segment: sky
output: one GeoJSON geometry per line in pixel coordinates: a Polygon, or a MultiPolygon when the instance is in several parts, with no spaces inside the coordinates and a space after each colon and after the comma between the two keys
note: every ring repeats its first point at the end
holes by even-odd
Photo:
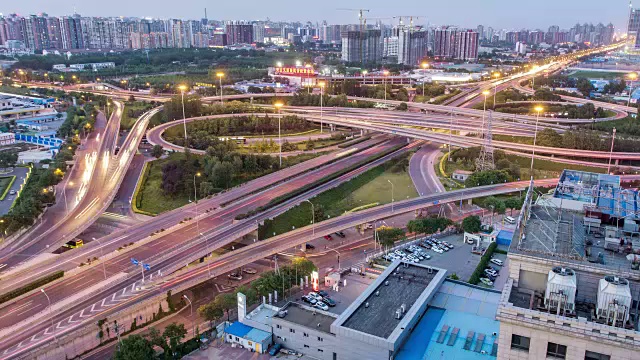
{"type": "Polygon", "coordinates": [[[628,2],[624,0],[535,0],[531,1],[509,0],[442,0],[437,1],[419,0],[392,1],[388,0],[327,0],[315,1],[271,0],[186,0],[180,1],[158,0],[111,0],[105,1],[53,0],[5,0],[0,6],[0,13],[6,14],[17,13],[23,15],[45,12],[52,16],[72,15],[75,8],[79,14],[87,16],[121,16],[196,19],[203,18],[206,6],[209,19],[226,20],[275,20],[326,21],[337,24],[358,23],[357,11],[345,11],[338,8],[369,9],[368,18],[378,18],[387,23],[397,23],[392,17],[409,15],[420,16],[416,24],[455,25],[474,28],[480,24],[498,29],[540,28],[545,30],[552,24],[568,29],[578,22],[613,23],[617,29],[626,27],[628,12],[628,2]]]}

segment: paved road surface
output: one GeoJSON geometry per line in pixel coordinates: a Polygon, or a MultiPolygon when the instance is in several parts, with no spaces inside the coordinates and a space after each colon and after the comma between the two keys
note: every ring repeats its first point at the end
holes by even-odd
{"type": "Polygon", "coordinates": [[[420,196],[422,196],[445,191],[444,187],[441,183],[436,173],[434,166],[434,162],[436,162],[439,154],[441,154],[441,150],[438,146],[431,143],[427,143],[420,148],[412,157],[410,160],[409,169],[409,173],[414,184],[420,196]]]}

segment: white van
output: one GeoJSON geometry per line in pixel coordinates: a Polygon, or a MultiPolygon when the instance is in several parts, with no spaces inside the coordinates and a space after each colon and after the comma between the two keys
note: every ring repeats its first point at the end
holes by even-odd
{"type": "Polygon", "coordinates": [[[513,225],[517,222],[516,221],[513,217],[509,216],[506,216],[504,219],[505,222],[513,225]]]}

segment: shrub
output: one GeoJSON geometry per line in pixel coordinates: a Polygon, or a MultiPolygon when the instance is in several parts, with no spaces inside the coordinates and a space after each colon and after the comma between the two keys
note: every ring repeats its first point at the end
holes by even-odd
{"type": "Polygon", "coordinates": [[[471,276],[468,282],[471,284],[475,285],[479,283],[481,276],[483,278],[484,270],[488,265],[491,258],[497,247],[497,243],[495,242],[490,244],[485,253],[482,257],[474,272],[471,276]]]}
{"type": "Polygon", "coordinates": [[[55,280],[63,277],[64,273],[63,271],[57,271],[57,272],[37,280],[24,286],[4,294],[0,296],[0,304],[20,296],[33,290],[41,287],[46,284],[55,280]]]}

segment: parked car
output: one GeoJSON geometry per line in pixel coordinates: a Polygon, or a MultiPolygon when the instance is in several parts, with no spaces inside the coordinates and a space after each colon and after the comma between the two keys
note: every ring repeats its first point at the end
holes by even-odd
{"type": "Polygon", "coordinates": [[[310,292],[306,295],[308,296],[315,299],[317,301],[322,301],[322,297],[316,293],[314,292],[310,292]]]}
{"type": "Polygon", "coordinates": [[[228,274],[229,279],[236,280],[242,280],[243,278],[241,274],[236,272],[235,272],[228,274]]]}
{"type": "Polygon", "coordinates": [[[347,236],[341,231],[337,231],[339,232],[335,232],[335,236],[336,235],[342,238],[344,238],[347,236]]]}
{"type": "Polygon", "coordinates": [[[502,260],[493,258],[489,261],[494,264],[499,266],[503,266],[504,264],[502,260]]]}
{"type": "Polygon", "coordinates": [[[427,254],[426,255],[425,253],[424,258],[427,260],[431,259],[431,256],[427,254]]]}
{"type": "Polygon", "coordinates": [[[275,344],[269,351],[269,355],[273,356],[277,355],[280,351],[282,347],[282,345],[280,344],[275,344]]]}
{"type": "Polygon", "coordinates": [[[497,277],[498,273],[496,272],[494,271],[496,270],[490,269],[486,269],[485,268],[484,273],[491,276],[497,277]]]}
{"type": "Polygon", "coordinates": [[[323,297],[329,297],[329,295],[326,291],[322,290],[320,290],[316,293],[319,295],[323,297]]]}
{"type": "Polygon", "coordinates": [[[432,249],[436,252],[440,254],[442,254],[444,252],[441,248],[437,247],[433,247],[432,249]]]}
{"type": "Polygon", "coordinates": [[[310,297],[306,295],[303,295],[301,299],[305,302],[311,304],[311,305],[315,305],[317,302],[318,301],[314,298],[310,297]]]}
{"type": "Polygon", "coordinates": [[[245,273],[250,274],[256,274],[257,272],[257,270],[253,268],[244,268],[241,270],[245,273]]]}
{"type": "Polygon", "coordinates": [[[307,250],[311,250],[315,249],[315,246],[311,244],[308,244],[308,242],[305,246],[307,250]]]}
{"type": "Polygon", "coordinates": [[[336,302],[334,300],[327,296],[323,296],[322,298],[323,300],[322,302],[326,304],[330,307],[334,307],[336,306],[336,302]]]}
{"type": "Polygon", "coordinates": [[[324,311],[328,311],[329,309],[328,305],[321,301],[319,301],[314,305],[313,306],[319,309],[324,311]]]}
{"type": "Polygon", "coordinates": [[[325,235],[324,237],[325,239],[330,241],[330,240],[334,239],[330,236],[332,235],[325,235]]]}
{"type": "Polygon", "coordinates": [[[493,286],[493,282],[487,278],[480,278],[480,282],[485,285],[488,286],[493,286]]]}

